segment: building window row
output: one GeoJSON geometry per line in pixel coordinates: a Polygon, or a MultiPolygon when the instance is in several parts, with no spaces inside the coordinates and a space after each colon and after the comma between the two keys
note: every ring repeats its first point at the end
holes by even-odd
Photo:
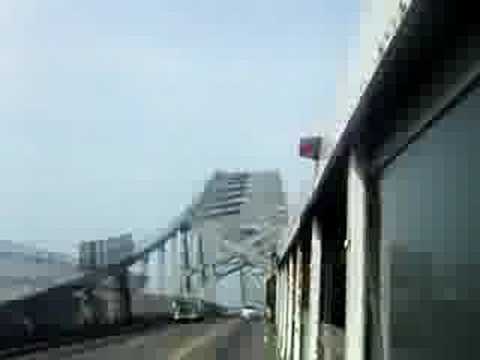
{"type": "Polygon", "coordinates": [[[238,207],[231,207],[233,208],[229,208],[220,210],[216,210],[207,212],[204,214],[204,218],[209,218],[220,217],[224,216],[240,214],[240,208],[238,207]]]}

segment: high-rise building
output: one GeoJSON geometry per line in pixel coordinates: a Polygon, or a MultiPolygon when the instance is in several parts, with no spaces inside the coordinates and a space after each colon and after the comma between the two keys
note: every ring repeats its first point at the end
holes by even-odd
{"type": "MultiPolygon", "coordinates": [[[[215,278],[214,273],[225,272],[241,263],[248,264],[252,267],[265,268],[280,236],[288,221],[285,200],[280,175],[277,171],[237,172],[217,171],[206,184],[194,213],[190,248],[194,250],[190,266],[205,265],[209,279],[202,288],[203,295],[207,300],[234,305],[231,299],[262,302],[264,291],[261,282],[256,281],[240,284],[249,274],[233,273],[222,280],[215,278]]],[[[195,280],[192,280],[191,286],[195,288],[195,280]]],[[[198,277],[196,283],[202,283],[198,277]]]]}
{"type": "Polygon", "coordinates": [[[263,280],[261,276],[262,270],[268,267],[271,255],[288,222],[285,201],[280,174],[276,171],[236,172],[217,171],[206,183],[202,192],[194,202],[191,223],[185,225],[188,231],[180,233],[169,239],[158,256],[159,268],[156,286],[158,291],[172,295],[180,295],[200,297],[208,301],[233,306],[239,306],[245,303],[263,303],[264,295],[263,280]]]}
{"type": "Polygon", "coordinates": [[[131,233],[125,233],[127,234],[122,234],[116,237],[109,237],[105,242],[105,256],[106,256],[104,261],[108,264],[114,264],[119,262],[127,256],[133,253],[135,247],[132,235],[131,233]]]}
{"type": "Polygon", "coordinates": [[[282,223],[286,218],[286,211],[285,200],[279,173],[275,171],[249,172],[222,172],[218,171],[206,185],[195,220],[194,228],[204,233],[203,239],[207,240],[206,247],[215,250],[215,258],[219,259],[231,252],[224,246],[226,242],[245,247],[247,251],[256,252],[268,251],[268,247],[276,239],[267,239],[261,243],[257,249],[251,247],[248,241],[265,230],[265,226],[282,223]],[[214,234],[209,233],[210,228],[214,228],[214,234]],[[208,245],[216,244],[215,249],[208,245]]]}
{"type": "Polygon", "coordinates": [[[105,240],[84,241],[80,243],[79,250],[79,267],[86,269],[91,269],[117,263],[134,251],[134,243],[131,232],[126,234],[123,234],[116,237],[110,237],[105,240]]]}

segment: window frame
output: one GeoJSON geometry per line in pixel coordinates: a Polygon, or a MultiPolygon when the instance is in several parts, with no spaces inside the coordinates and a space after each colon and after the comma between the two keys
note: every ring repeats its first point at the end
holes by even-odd
{"type": "Polygon", "coordinates": [[[385,171],[389,166],[395,163],[396,159],[407,151],[411,145],[418,141],[440,121],[453,121],[444,118],[454,109],[475,89],[480,87],[480,60],[471,70],[459,78],[456,83],[444,84],[440,85],[443,91],[442,95],[435,98],[432,103],[430,98],[426,103],[432,105],[419,109],[420,115],[415,121],[409,132],[398,134],[383,143],[376,154],[365,156],[365,165],[367,169],[366,183],[368,208],[367,213],[367,243],[366,254],[367,258],[366,281],[367,298],[366,311],[366,359],[375,359],[390,360],[390,331],[389,316],[390,312],[388,295],[391,291],[388,274],[383,273],[383,265],[390,260],[381,256],[385,255],[382,242],[382,221],[381,217],[382,201],[380,193],[385,171]],[[382,292],[386,297],[382,299],[382,292]],[[386,280],[382,284],[382,279],[386,280]]]}

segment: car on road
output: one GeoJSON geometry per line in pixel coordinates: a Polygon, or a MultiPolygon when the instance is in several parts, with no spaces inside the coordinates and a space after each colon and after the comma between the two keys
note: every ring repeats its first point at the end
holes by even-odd
{"type": "Polygon", "coordinates": [[[204,305],[202,300],[196,299],[175,299],[172,304],[173,310],[173,319],[176,321],[189,321],[202,320],[204,317],[204,305]]]}
{"type": "Polygon", "coordinates": [[[241,316],[241,308],[233,307],[228,307],[230,308],[225,308],[220,311],[220,315],[224,317],[237,317],[241,316]]]}
{"type": "Polygon", "coordinates": [[[264,315],[263,311],[256,307],[252,306],[249,305],[242,308],[240,312],[240,316],[244,319],[248,321],[252,320],[256,320],[263,319],[264,315]]]}

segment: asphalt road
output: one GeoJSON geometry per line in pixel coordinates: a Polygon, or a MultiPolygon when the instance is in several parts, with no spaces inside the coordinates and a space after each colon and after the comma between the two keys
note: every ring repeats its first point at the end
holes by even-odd
{"type": "Polygon", "coordinates": [[[80,345],[68,346],[27,355],[14,359],[31,360],[63,359],[84,360],[122,360],[133,359],[137,360],[152,359],[181,360],[230,359],[234,360],[239,359],[264,359],[264,322],[248,322],[236,319],[222,319],[196,323],[176,324],[160,330],[150,330],[140,334],[114,337],[97,341],[90,341],[80,345]]]}

